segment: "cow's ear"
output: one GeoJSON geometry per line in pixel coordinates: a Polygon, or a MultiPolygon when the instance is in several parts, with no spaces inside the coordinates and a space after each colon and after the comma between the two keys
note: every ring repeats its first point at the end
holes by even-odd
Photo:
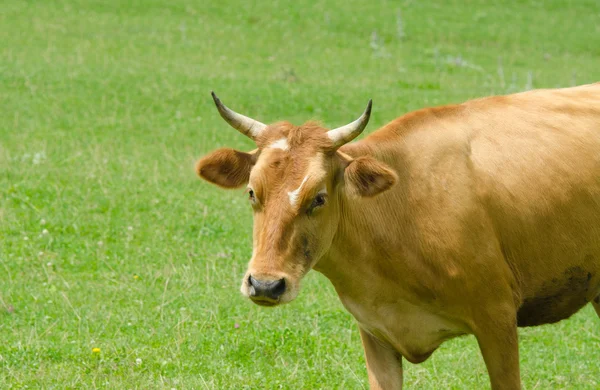
{"type": "Polygon", "coordinates": [[[196,172],[202,178],[212,183],[225,188],[237,188],[248,183],[250,172],[256,160],[256,150],[249,153],[239,151],[227,148],[223,148],[215,151],[199,160],[196,164],[196,172]]]}
{"type": "Polygon", "coordinates": [[[351,194],[366,197],[372,197],[381,193],[391,188],[397,182],[397,174],[390,168],[386,165],[369,156],[363,156],[349,162],[344,171],[344,179],[346,188],[351,194]]]}

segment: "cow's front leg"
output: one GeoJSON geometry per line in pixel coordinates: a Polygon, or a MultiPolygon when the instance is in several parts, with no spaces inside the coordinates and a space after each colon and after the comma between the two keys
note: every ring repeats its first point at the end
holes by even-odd
{"type": "Polygon", "coordinates": [[[403,381],[402,362],[402,356],[389,345],[379,340],[361,328],[360,333],[365,355],[369,381],[370,388],[373,390],[401,389],[403,381]]]}
{"type": "Polygon", "coordinates": [[[485,320],[479,321],[475,334],[489,374],[492,390],[516,390],[521,389],[518,346],[518,340],[516,318],[516,313],[512,311],[503,314],[499,309],[493,318],[489,317],[485,320]]]}

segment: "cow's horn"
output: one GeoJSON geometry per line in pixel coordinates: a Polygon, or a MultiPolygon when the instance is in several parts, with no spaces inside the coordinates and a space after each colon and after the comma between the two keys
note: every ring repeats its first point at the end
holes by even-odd
{"type": "Polygon", "coordinates": [[[212,90],[211,94],[218,110],[222,118],[229,124],[243,134],[254,140],[267,126],[264,124],[253,119],[235,112],[224,105],[212,90]]]}
{"type": "Polygon", "coordinates": [[[370,118],[372,104],[372,100],[369,100],[368,104],[364,112],[358,119],[351,123],[342,127],[337,128],[331,130],[327,132],[328,137],[332,140],[335,148],[338,148],[356,138],[365,128],[370,118]]]}

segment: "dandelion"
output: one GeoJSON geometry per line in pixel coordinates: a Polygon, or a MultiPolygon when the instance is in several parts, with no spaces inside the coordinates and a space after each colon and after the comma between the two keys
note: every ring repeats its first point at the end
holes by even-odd
{"type": "Polygon", "coordinates": [[[92,353],[97,354],[99,354],[101,352],[100,348],[96,347],[92,348],[92,353]]]}
{"type": "Polygon", "coordinates": [[[133,277],[136,281],[137,279],[138,281],[139,277],[138,275],[134,275],[133,277]]]}

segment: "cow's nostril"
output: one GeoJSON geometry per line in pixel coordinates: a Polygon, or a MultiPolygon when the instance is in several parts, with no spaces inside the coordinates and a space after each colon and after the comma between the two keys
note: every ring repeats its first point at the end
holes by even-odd
{"type": "Polygon", "coordinates": [[[248,277],[249,291],[249,295],[252,296],[256,296],[257,294],[257,290],[256,292],[255,286],[257,283],[257,281],[251,276],[248,277]]]}
{"type": "Polygon", "coordinates": [[[272,298],[277,298],[283,294],[285,292],[286,286],[285,280],[283,278],[273,283],[275,284],[274,285],[271,290],[272,298]]]}

